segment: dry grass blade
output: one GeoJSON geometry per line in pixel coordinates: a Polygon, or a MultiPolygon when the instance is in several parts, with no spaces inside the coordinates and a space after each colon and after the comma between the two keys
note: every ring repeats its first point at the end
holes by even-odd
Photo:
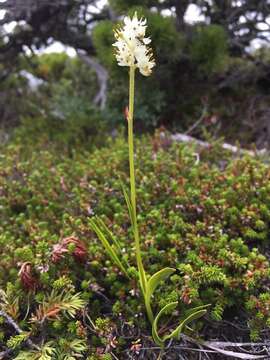
{"type": "Polygon", "coordinates": [[[257,355],[245,353],[241,353],[228,350],[224,350],[224,349],[213,346],[208,343],[204,343],[204,345],[211,349],[216,351],[216,352],[227,356],[232,357],[235,359],[251,360],[262,359],[267,359],[266,355],[257,355]]]}

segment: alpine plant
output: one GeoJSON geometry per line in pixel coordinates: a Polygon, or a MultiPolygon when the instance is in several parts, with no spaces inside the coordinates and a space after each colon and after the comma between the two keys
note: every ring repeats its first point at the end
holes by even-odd
{"type": "Polygon", "coordinates": [[[130,67],[134,66],[139,69],[140,73],[145,76],[151,75],[153,67],[155,66],[155,61],[153,57],[152,49],[148,46],[151,42],[151,39],[149,37],[145,37],[146,31],[146,19],[138,19],[136,12],[133,17],[134,18],[125,17],[123,21],[124,23],[123,27],[116,29],[114,34],[117,41],[113,45],[116,49],[116,57],[119,66],[126,66],[130,67]]]}
{"type": "MultiPolygon", "coordinates": [[[[189,323],[205,314],[207,305],[200,306],[189,310],[186,317],[182,318],[179,325],[167,334],[160,336],[158,330],[161,317],[172,314],[178,306],[178,301],[168,303],[154,316],[152,300],[154,292],[158,286],[176,272],[176,269],[167,267],[162,269],[150,276],[145,271],[142,259],[139,229],[137,219],[136,191],[134,157],[134,146],[133,129],[135,86],[135,73],[137,68],[143,76],[150,76],[155,65],[155,61],[153,57],[152,49],[148,46],[151,42],[150,38],[146,36],[146,32],[147,24],[146,19],[139,19],[136,12],[133,17],[125,17],[123,21],[123,26],[118,27],[114,33],[116,41],[113,45],[116,49],[116,59],[119,66],[125,66],[129,67],[129,106],[126,112],[126,116],[128,124],[128,137],[129,159],[130,181],[130,194],[123,185],[124,195],[129,213],[134,240],[137,270],[138,278],[142,296],[144,302],[147,315],[152,327],[152,333],[153,339],[158,346],[163,347],[165,342],[170,339],[175,338],[179,339],[181,332],[189,323]]],[[[112,261],[119,267],[123,274],[130,278],[131,270],[130,265],[122,255],[120,246],[116,239],[99,216],[89,220],[91,228],[94,231],[106,250],[112,261]]]]}

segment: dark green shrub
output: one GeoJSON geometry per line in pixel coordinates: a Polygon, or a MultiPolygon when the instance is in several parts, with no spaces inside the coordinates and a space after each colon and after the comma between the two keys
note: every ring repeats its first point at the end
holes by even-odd
{"type": "Polygon", "coordinates": [[[136,6],[142,6],[146,7],[152,4],[153,4],[153,0],[109,0],[110,4],[115,10],[123,14],[126,14],[132,8],[136,6]]]}
{"type": "Polygon", "coordinates": [[[113,42],[115,41],[114,39],[113,30],[114,26],[112,22],[110,21],[102,21],[98,25],[97,24],[93,30],[93,42],[97,52],[100,61],[105,65],[110,68],[111,67],[115,64],[115,58],[111,47],[113,42]]]}
{"type": "Polygon", "coordinates": [[[57,81],[61,79],[68,62],[71,61],[69,57],[66,53],[51,53],[49,54],[43,54],[34,58],[35,64],[36,62],[36,67],[35,71],[37,75],[38,76],[47,80],[52,80],[57,81]]]}
{"type": "Polygon", "coordinates": [[[207,74],[211,73],[210,74],[224,70],[228,62],[228,40],[224,29],[222,26],[214,25],[207,26],[198,26],[195,31],[195,34],[190,46],[190,53],[193,61],[198,64],[201,70],[207,74]]]}

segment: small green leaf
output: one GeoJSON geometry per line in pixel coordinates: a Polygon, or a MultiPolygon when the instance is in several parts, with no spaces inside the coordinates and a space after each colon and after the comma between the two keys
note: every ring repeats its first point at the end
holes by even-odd
{"type": "Polygon", "coordinates": [[[205,305],[193,308],[194,309],[189,310],[189,315],[184,318],[181,322],[178,327],[169,334],[162,337],[161,338],[158,334],[158,323],[161,316],[169,312],[171,312],[175,309],[178,304],[178,302],[174,302],[168,304],[163,307],[157,315],[153,322],[152,329],[152,334],[153,338],[157,345],[163,347],[165,341],[171,339],[171,338],[175,338],[179,340],[181,333],[185,326],[191,322],[201,317],[206,314],[207,311],[206,308],[211,305],[205,305]]]}
{"type": "Polygon", "coordinates": [[[165,346],[164,345],[165,340],[158,335],[158,331],[157,326],[158,328],[158,322],[162,315],[168,313],[166,312],[171,312],[175,309],[178,304],[178,302],[173,302],[164,306],[159,312],[155,318],[152,325],[152,336],[155,342],[155,343],[161,347],[165,346]]]}
{"type": "Polygon", "coordinates": [[[166,267],[168,268],[164,268],[152,275],[147,283],[147,290],[150,297],[152,297],[151,296],[157,287],[161,282],[165,280],[176,271],[174,268],[172,268],[166,267]]]}
{"type": "Polygon", "coordinates": [[[188,310],[185,313],[185,317],[183,318],[180,319],[183,320],[187,318],[195,312],[198,311],[202,310],[206,310],[210,305],[211,304],[207,304],[205,305],[201,305],[188,310]]]}
{"type": "Polygon", "coordinates": [[[181,333],[185,326],[191,322],[205,315],[207,311],[205,308],[206,307],[210,306],[205,304],[204,309],[200,310],[196,310],[196,308],[192,309],[191,308],[191,312],[193,309],[193,312],[183,320],[177,328],[168,335],[164,337],[164,341],[169,339],[171,338],[175,338],[178,340],[179,340],[181,333]]]}
{"type": "Polygon", "coordinates": [[[148,281],[146,286],[145,299],[145,304],[150,322],[153,323],[153,315],[151,307],[151,297],[157,287],[160,283],[168,278],[171,274],[175,272],[175,269],[167,267],[157,272],[153,275],[152,275],[148,281]]]}

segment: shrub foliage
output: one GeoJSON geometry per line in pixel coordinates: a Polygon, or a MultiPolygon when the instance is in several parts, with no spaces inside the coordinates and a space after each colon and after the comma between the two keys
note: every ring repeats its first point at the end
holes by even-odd
{"type": "MultiPolygon", "coordinates": [[[[120,180],[126,182],[128,171],[128,154],[126,142],[120,138],[107,141],[107,145],[90,153],[82,148],[70,152],[63,149],[62,153],[52,145],[19,145],[16,141],[1,149],[0,166],[0,214],[1,218],[0,244],[1,248],[0,279],[1,288],[0,307],[19,324],[23,332],[19,335],[14,333],[4,318],[0,318],[0,348],[7,344],[14,352],[25,346],[27,337],[38,343],[43,336],[44,348],[30,350],[46,354],[66,353],[75,358],[86,352],[88,340],[92,349],[101,348],[108,353],[118,341],[116,352],[130,342],[116,337],[116,329],[124,321],[148,332],[143,309],[134,282],[129,283],[108,259],[101,245],[89,228],[89,217],[95,214],[100,216],[117,237],[125,258],[131,266],[136,264],[127,212],[122,194],[120,180]]],[[[250,327],[252,340],[258,338],[261,329],[270,324],[269,302],[269,283],[270,267],[267,255],[270,213],[270,167],[258,159],[248,157],[232,159],[218,148],[199,151],[200,162],[193,146],[176,144],[158,134],[154,137],[141,137],[136,144],[136,162],[138,185],[138,219],[143,241],[144,262],[149,272],[153,273],[166,266],[176,267],[179,272],[156,293],[154,301],[157,307],[162,307],[169,301],[181,300],[181,313],[196,305],[212,303],[208,321],[214,323],[223,319],[233,321],[239,316],[250,327]]]]}

